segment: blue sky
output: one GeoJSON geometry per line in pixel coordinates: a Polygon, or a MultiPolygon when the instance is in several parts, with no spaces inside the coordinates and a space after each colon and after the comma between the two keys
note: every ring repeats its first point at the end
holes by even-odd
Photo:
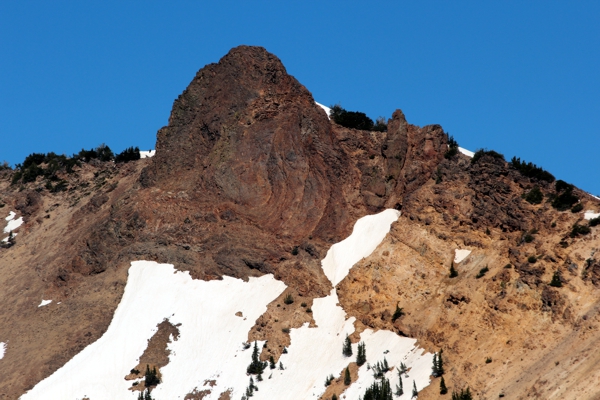
{"type": "Polygon", "coordinates": [[[145,150],[154,147],[156,131],[167,123],[173,100],[180,94],[201,67],[218,59],[239,44],[262,45],[281,59],[289,72],[311,91],[317,101],[329,105],[340,102],[345,109],[366,112],[370,117],[390,116],[397,107],[403,110],[409,122],[417,125],[440,124],[467,149],[488,148],[541,165],[558,177],[600,196],[600,2],[446,1],[315,2],[233,1],[208,2],[192,1],[104,1],[26,1],[0,2],[0,161],[19,163],[31,152],[53,152],[69,154],[105,143],[117,152],[134,144],[145,150]]]}

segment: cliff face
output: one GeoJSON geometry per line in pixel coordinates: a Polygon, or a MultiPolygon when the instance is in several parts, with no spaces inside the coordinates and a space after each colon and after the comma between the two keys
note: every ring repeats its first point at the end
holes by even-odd
{"type": "MultiPolygon", "coordinates": [[[[597,354],[584,349],[596,340],[598,284],[598,227],[586,236],[569,237],[570,227],[581,222],[582,213],[558,212],[546,202],[534,206],[521,199],[536,184],[548,198],[554,191],[553,185],[522,176],[502,160],[485,156],[475,163],[461,153],[446,160],[447,136],[439,125],[418,127],[408,124],[401,110],[394,111],[386,133],[348,129],[331,122],[306,88],[288,74],[279,59],[262,48],[242,46],[199,71],[187,88],[174,103],[168,125],[158,131],[155,157],[128,164],[85,164],[72,175],[63,175],[69,186],[66,192],[48,192],[40,180],[18,188],[10,184],[10,172],[0,171],[0,210],[17,210],[26,220],[18,234],[16,245],[0,253],[0,305],[0,341],[11,343],[0,365],[0,398],[13,399],[50,374],[105,332],[123,292],[130,261],[142,259],[171,263],[198,279],[211,280],[226,275],[245,279],[270,273],[290,287],[287,292],[309,303],[332,289],[319,264],[332,244],[348,236],[357,218],[389,208],[402,209],[402,216],[377,251],[354,268],[337,287],[344,310],[358,319],[357,328],[384,328],[415,337],[432,352],[442,347],[449,360],[450,387],[469,385],[480,395],[495,397],[503,390],[512,397],[569,398],[565,388],[577,386],[597,354]],[[471,255],[459,266],[459,278],[446,276],[456,248],[472,250],[471,255]],[[559,376],[559,371],[572,371],[574,379],[559,390],[541,381],[559,376]],[[551,369],[552,362],[571,363],[567,347],[583,361],[570,369],[551,369]],[[547,286],[556,269],[566,281],[562,289],[547,286]],[[36,308],[42,297],[68,305],[60,308],[36,308]],[[407,310],[407,316],[391,321],[396,303],[407,310]],[[480,366],[480,357],[492,357],[492,364],[480,366]],[[517,371],[530,374],[516,385],[517,371]],[[474,277],[485,265],[490,269],[484,277],[474,277]],[[506,374],[507,365],[516,366],[514,375],[506,374]],[[584,337],[587,344],[574,344],[575,337],[584,337]],[[532,242],[522,239],[535,228],[532,242]],[[551,360],[542,369],[536,360],[551,360]],[[539,262],[529,263],[528,256],[535,255],[539,262]]],[[[289,346],[289,336],[280,327],[296,327],[313,320],[308,313],[285,313],[272,303],[248,337],[289,346]]],[[[600,202],[576,190],[585,209],[600,209],[600,202]]],[[[435,383],[422,396],[435,397],[435,383]]]]}

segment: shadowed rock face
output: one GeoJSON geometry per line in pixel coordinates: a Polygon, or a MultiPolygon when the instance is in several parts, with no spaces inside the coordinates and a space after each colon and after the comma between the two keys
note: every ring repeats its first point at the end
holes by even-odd
{"type": "Polygon", "coordinates": [[[187,89],[175,101],[168,126],[159,130],[156,148],[158,153],[141,175],[141,184],[146,187],[154,186],[169,190],[188,190],[205,202],[228,204],[235,213],[250,219],[265,229],[282,236],[303,237],[315,231],[325,237],[338,237],[359,214],[377,211],[401,202],[402,195],[407,191],[414,190],[429,177],[443,154],[447,138],[440,126],[420,128],[408,125],[401,111],[395,111],[388,133],[364,132],[346,129],[330,123],[324,112],[316,105],[310,92],[286,71],[279,59],[262,48],[242,46],[232,50],[216,64],[211,64],[199,71],[187,89]]]}

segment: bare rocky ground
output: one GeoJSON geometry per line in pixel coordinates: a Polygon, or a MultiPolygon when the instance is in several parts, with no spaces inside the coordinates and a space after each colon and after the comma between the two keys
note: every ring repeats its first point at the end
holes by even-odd
{"type": "MultiPolygon", "coordinates": [[[[16,399],[104,333],[122,296],[130,261],[142,259],[171,263],[198,279],[219,279],[223,274],[240,278],[271,273],[288,285],[286,292],[272,303],[249,334],[248,340],[269,340],[260,358],[278,357],[289,342],[288,329],[314,322],[309,311],[314,298],[327,295],[332,287],[319,266],[329,247],[349,234],[356,219],[388,208],[402,208],[402,216],[373,255],[359,263],[337,287],[341,305],[356,319],[357,330],[386,328],[414,338],[428,351],[444,350],[449,390],[469,386],[478,398],[594,399],[600,396],[598,340],[600,263],[596,250],[600,247],[599,226],[586,235],[570,236],[572,225],[582,219],[582,213],[558,212],[546,201],[532,206],[521,197],[537,184],[547,199],[554,191],[553,185],[522,176],[505,162],[486,155],[473,165],[463,154],[444,159],[448,138],[440,126],[417,127],[409,124],[398,109],[389,121],[387,132],[369,132],[343,128],[329,121],[307,90],[286,72],[278,59],[261,48],[241,46],[199,72],[184,93],[175,101],[168,126],[159,130],[156,157],[124,164],[89,162],[60,177],[68,183],[66,192],[48,192],[41,177],[34,183],[11,185],[12,171],[0,171],[0,217],[13,210],[26,219],[12,248],[0,248],[0,341],[8,343],[5,356],[0,363],[0,399],[16,399]],[[456,248],[472,250],[468,258],[456,265],[460,276],[450,279],[448,273],[456,248]],[[564,286],[557,288],[548,285],[555,271],[560,271],[564,286]],[[391,322],[397,303],[407,314],[391,322]],[[53,299],[52,304],[37,308],[42,299],[53,299]],[[291,305],[282,300],[289,292],[295,300],[291,305]],[[475,277],[486,265],[489,270],[482,278],[475,277]]],[[[168,363],[167,343],[177,328],[165,325],[150,343],[138,367],[168,363]]],[[[575,189],[585,209],[600,209],[599,201],[575,189]]],[[[419,395],[423,398],[440,398],[437,379],[419,395]]],[[[343,389],[343,383],[335,382],[327,393],[343,389]]],[[[187,398],[202,398],[203,387],[187,398]]]]}

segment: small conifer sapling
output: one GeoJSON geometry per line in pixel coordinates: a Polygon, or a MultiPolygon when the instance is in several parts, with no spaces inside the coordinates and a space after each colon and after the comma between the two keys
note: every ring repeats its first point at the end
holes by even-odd
{"type": "Polygon", "coordinates": [[[450,278],[454,278],[458,276],[458,271],[455,269],[454,264],[455,263],[452,263],[450,268],[450,272],[449,276],[450,278]]]}
{"type": "Polygon", "coordinates": [[[448,390],[445,383],[445,382],[443,375],[440,381],[440,394],[443,394],[441,395],[447,394],[448,390]]]}
{"type": "Polygon", "coordinates": [[[344,383],[346,386],[350,385],[351,381],[351,377],[350,373],[349,368],[346,368],[344,375],[344,383]]]}
{"type": "Polygon", "coordinates": [[[350,339],[347,334],[343,345],[343,355],[347,357],[349,357],[353,355],[352,348],[350,339]]]}

